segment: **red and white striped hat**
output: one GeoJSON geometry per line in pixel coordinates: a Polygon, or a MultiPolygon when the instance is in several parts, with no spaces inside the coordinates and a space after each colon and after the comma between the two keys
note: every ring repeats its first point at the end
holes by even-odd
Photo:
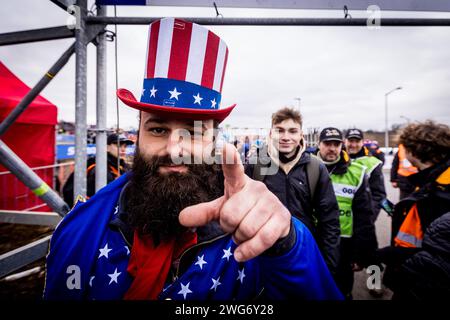
{"type": "Polygon", "coordinates": [[[228,49],[224,41],[215,34],[204,27],[187,21],[173,18],[164,18],[150,24],[149,29],[146,66],[142,94],[139,102],[129,90],[119,88],[117,95],[123,102],[129,106],[142,111],[168,115],[179,118],[194,118],[200,120],[211,119],[222,121],[228,116],[235,106],[233,105],[224,109],[220,109],[221,93],[225,73],[228,54],[228,49]]]}

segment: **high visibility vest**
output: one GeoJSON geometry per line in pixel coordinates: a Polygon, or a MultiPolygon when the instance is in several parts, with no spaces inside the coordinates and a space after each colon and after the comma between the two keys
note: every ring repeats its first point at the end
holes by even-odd
{"type": "Polygon", "coordinates": [[[406,157],[406,153],[403,144],[400,144],[398,148],[398,154],[399,164],[397,172],[400,175],[405,177],[409,176],[418,172],[418,169],[411,164],[406,157]]]}
{"type": "Polygon", "coordinates": [[[399,230],[396,237],[394,239],[395,246],[411,248],[421,248],[424,235],[423,232],[419,215],[417,208],[417,204],[414,204],[409,211],[399,230]]]}
{"type": "Polygon", "coordinates": [[[373,156],[364,156],[352,160],[355,162],[365,167],[366,167],[366,174],[370,177],[371,174],[376,167],[380,164],[382,164],[382,161],[373,156]]]}
{"type": "Polygon", "coordinates": [[[352,162],[348,168],[346,173],[340,175],[332,173],[330,176],[333,186],[336,198],[338,203],[340,216],[339,217],[341,232],[341,237],[350,238],[353,234],[353,216],[352,205],[355,194],[363,182],[366,169],[367,168],[355,162],[352,162]]]}
{"type": "MultiPolygon", "coordinates": [[[[424,236],[424,232],[421,223],[419,213],[417,208],[417,204],[414,204],[408,212],[405,219],[402,224],[397,235],[394,240],[395,246],[414,248],[421,248],[424,236]]],[[[450,168],[447,168],[436,180],[437,185],[446,185],[450,184],[450,168]]]]}

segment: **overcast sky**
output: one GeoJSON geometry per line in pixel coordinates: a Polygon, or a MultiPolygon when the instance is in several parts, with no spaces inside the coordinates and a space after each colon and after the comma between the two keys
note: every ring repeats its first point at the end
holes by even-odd
{"type": "MultiPolygon", "coordinates": [[[[425,27],[419,28],[383,27],[377,31],[363,27],[293,27],[215,26],[210,28],[227,43],[229,50],[228,64],[222,94],[222,107],[237,103],[237,107],[224,123],[232,126],[257,128],[270,126],[270,115],[280,107],[299,104],[294,98],[299,97],[305,127],[336,126],[343,129],[355,126],[364,129],[384,130],[384,94],[399,85],[404,88],[389,95],[389,124],[433,119],[450,125],[450,28],[425,27]]],[[[32,87],[74,40],[66,39],[0,47],[0,60],[28,85],[32,87]]],[[[70,16],[48,0],[20,0],[4,2],[0,12],[0,33],[38,28],[65,25],[70,16]]],[[[128,88],[138,97],[141,91],[145,61],[147,34],[147,26],[118,26],[118,40],[119,88],[128,88]]],[[[58,106],[59,120],[74,121],[75,113],[75,55],[43,92],[43,96],[58,106]]],[[[214,8],[136,7],[119,7],[118,16],[142,16],[215,17],[214,8]]],[[[221,8],[221,13],[226,17],[342,17],[344,13],[324,11],[246,9],[221,8]]],[[[108,126],[116,125],[114,44],[108,42],[108,126]]],[[[95,124],[95,47],[91,44],[88,49],[88,124],[95,124]]],[[[120,126],[126,128],[137,126],[137,112],[120,103],[120,126]]],[[[382,12],[382,17],[445,17],[450,18],[450,14],[382,12]]],[[[367,17],[366,12],[350,12],[353,17],[367,17]]],[[[108,14],[113,15],[113,9],[109,7],[108,14]]],[[[115,26],[108,26],[109,31],[115,26]]]]}

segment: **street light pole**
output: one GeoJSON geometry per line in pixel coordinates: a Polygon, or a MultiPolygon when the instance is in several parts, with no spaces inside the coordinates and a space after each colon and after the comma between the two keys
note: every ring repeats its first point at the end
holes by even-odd
{"type": "Polygon", "coordinates": [[[389,133],[388,124],[388,95],[392,93],[397,90],[401,90],[402,88],[403,87],[398,87],[394,89],[393,89],[385,94],[385,148],[386,150],[384,151],[388,152],[389,142],[389,136],[388,131],[389,133]]]}
{"type": "Polygon", "coordinates": [[[301,98],[297,97],[293,99],[298,101],[298,110],[300,113],[300,104],[301,98]]]}
{"type": "Polygon", "coordinates": [[[411,119],[405,116],[401,115],[400,118],[405,119],[408,125],[411,121],[411,119]]]}

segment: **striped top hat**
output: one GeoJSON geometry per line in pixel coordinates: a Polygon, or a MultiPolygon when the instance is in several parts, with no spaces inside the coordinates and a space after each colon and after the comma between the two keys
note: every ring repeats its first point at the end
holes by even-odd
{"type": "Polygon", "coordinates": [[[228,52],[225,42],[215,34],[204,27],[190,22],[172,18],[165,18],[151,23],[149,27],[147,54],[142,94],[139,102],[129,90],[121,89],[117,91],[118,98],[129,106],[142,111],[155,113],[178,118],[189,118],[201,120],[211,119],[223,121],[230,113],[236,105],[220,109],[221,93],[226,67],[228,52]]]}

